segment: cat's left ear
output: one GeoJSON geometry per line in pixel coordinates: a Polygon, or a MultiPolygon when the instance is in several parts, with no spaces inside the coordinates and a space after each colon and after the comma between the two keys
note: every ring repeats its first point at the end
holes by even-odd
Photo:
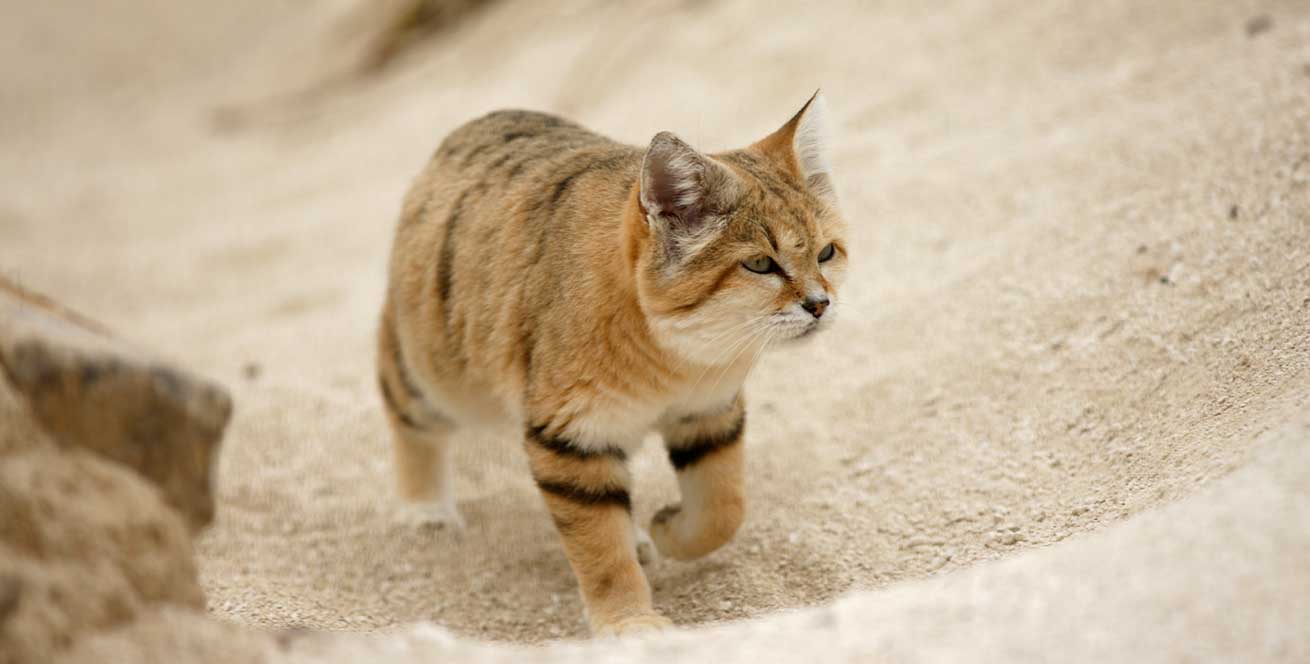
{"type": "Polygon", "coordinates": [[[755,144],[756,148],[790,168],[808,187],[816,196],[832,204],[836,204],[836,195],[832,180],[829,156],[831,133],[826,100],[820,91],[816,91],[807,103],[781,128],[755,144]]]}

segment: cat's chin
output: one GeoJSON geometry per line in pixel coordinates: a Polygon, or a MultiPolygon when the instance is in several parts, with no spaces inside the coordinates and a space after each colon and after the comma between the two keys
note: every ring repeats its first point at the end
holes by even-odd
{"type": "Polygon", "coordinates": [[[770,344],[771,347],[784,346],[796,346],[805,344],[813,340],[823,330],[830,326],[820,321],[814,321],[814,322],[802,325],[798,325],[795,330],[789,330],[783,334],[777,336],[770,344]]]}

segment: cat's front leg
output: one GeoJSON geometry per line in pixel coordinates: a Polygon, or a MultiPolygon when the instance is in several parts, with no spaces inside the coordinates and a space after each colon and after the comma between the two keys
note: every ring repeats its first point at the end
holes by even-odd
{"type": "Polygon", "coordinates": [[[745,518],[745,503],[743,487],[745,405],[740,395],[729,408],[670,420],[661,426],[670,460],[677,472],[681,495],[681,504],[665,506],[652,519],[650,533],[660,554],[676,559],[687,560],[704,556],[729,542],[745,518]]]}
{"type": "Polygon", "coordinates": [[[618,635],[663,629],[672,625],[671,621],[654,611],[649,584],[638,561],[631,513],[630,478],[623,449],[580,445],[564,437],[536,428],[529,430],[525,444],[532,473],[562,540],[566,555],[578,581],[592,632],[597,635],[618,635]]]}

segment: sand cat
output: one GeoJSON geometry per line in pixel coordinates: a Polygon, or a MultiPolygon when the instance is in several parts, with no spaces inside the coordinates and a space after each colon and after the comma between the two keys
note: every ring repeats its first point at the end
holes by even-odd
{"type": "Polygon", "coordinates": [[[432,519],[458,525],[450,451],[461,426],[496,420],[520,423],[530,468],[580,586],[593,634],[619,634],[666,627],[672,623],[655,611],[637,551],[644,534],[633,523],[627,458],[650,431],[661,433],[680,485],[681,502],[658,511],[648,532],[658,553],[680,560],[701,557],[729,542],[743,520],[744,378],[764,348],[811,335],[829,324],[847,264],[847,246],[828,165],[824,100],[817,94],[783,127],[745,149],[705,155],[667,131],[656,134],[645,149],[621,144],[558,117],[530,111],[497,111],[463,125],[447,137],[407,195],[396,234],[379,334],[379,381],[394,439],[400,495],[432,519]]]}

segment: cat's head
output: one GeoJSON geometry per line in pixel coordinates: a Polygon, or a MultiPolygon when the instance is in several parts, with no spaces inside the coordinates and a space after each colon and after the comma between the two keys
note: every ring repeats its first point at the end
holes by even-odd
{"type": "Polygon", "coordinates": [[[643,159],[636,204],[642,218],[634,248],[640,303],[661,343],[688,358],[702,363],[723,364],[765,345],[808,337],[829,325],[838,305],[838,289],[847,271],[847,244],[829,168],[826,104],[818,93],[789,121],[774,133],[744,149],[711,155],[698,152],[668,131],[655,135],[643,159]]]}

